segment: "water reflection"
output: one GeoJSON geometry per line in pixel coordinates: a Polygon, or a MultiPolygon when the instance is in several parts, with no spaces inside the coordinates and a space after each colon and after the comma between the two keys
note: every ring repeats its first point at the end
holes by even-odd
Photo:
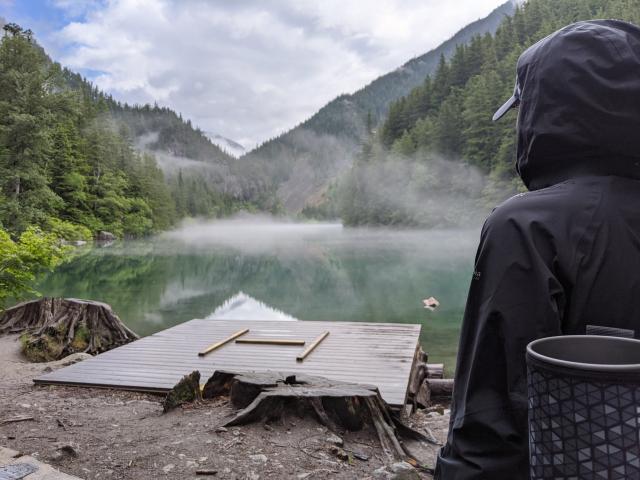
{"type": "Polygon", "coordinates": [[[40,290],[46,295],[88,298],[108,302],[133,331],[146,335],[193,318],[205,318],[226,300],[241,291],[300,320],[320,320],[419,323],[423,325],[421,340],[432,361],[446,361],[449,371],[453,366],[458,332],[468,286],[477,236],[475,231],[429,231],[349,230],[337,225],[274,224],[270,222],[244,223],[221,222],[213,224],[192,225],[148,241],[120,242],[107,248],[87,250],[42,280],[40,290]],[[421,299],[434,295],[442,305],[433,313],[422,308],[421,299]]]}

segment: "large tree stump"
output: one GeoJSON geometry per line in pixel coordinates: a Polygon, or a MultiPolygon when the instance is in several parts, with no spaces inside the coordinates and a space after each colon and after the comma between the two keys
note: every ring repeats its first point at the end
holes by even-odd
{"type": "Polygon", "coordinates": [[[20,333],[24,354],[32,361],[36,362],[57,360],[73,353],[81,352],[96,354],[130,342],[138,338],[136,334],[125,326],[109,305],[99,302],[75,299],[53,298],[43,298],[36,300],[24,302],[3,311],[0,315],[0,334],[20,333]]]}
{"type": "Polygon", "coordinates": [[[391,459],[399,459],[411,458],[400,439],[405,438],[427,441],[426,437],[403,424],[391,411],[379,394],[377,387],[339,382],[320,377],[297,375],[286,375],[278,372],[242,373],[223,371],[216,371],[203,388],[203,399],[214,398],[220,395],[228,395],[232,404],[242,409],[223,426],[240,425],[258,421],[271,421],[280,418],[285,411],[293,411],[301,416],[307,413],[314,415],[319,422],[335,432],[360,430],[367,424],[372,425],[376,431],[385,454],[391,459]]]}

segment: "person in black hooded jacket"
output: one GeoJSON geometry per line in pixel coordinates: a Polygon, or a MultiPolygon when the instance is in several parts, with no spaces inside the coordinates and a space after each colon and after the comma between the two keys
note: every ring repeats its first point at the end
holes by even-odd
{"type": "Polygon", "coordinates": [[[517,170],[529,192],[511,198],[492,211],[483,227],[461,331],[450,426],[447,442],[438,455],[435,478],[439,480],[523,480],[529,478],[528,451],[526,345],[534,339],[561,334],[584,334],[589,325],[624,329],[639,339],[640,327],[640,27],[621,21],[593,20],[568,25],[528,48],[518,59],[515,93],[494,115],[494,121],[512,107],[518,107],[517,170]]]}

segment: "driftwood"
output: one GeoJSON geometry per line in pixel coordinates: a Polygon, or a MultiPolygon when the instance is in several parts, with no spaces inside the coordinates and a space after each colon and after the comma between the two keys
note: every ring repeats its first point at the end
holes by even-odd
{"type": "Polygon", "coordinates": [[[233,405],[242,409],[223,425],[227,427],[261,421],[267,422],[279,419],[286,410],[293,411],[301,417],[310,412],[321,423],[334,432],[361,430],[367,423],[375,428],[384,451],[390,459],[403,459],[411,457],[403,445],[402,438],[427,441],[426,437],[403,424],[391,411],[380,395],[376,387],[335,381],[321,377],[285,375],[277,372],[251,373],[240,373],[224,371],[216,371],[206,384],[202,393],[204,399],[225,395],[229,397],[233,405]]]}
{"type": "Polygon", "coordinates": [[[77,352],[96,354],[130,342],[138,338],[134,332],[127,328],[107,304],[85,300],[56,298],[43,298],[21,303],[0,313],[0,334],[20,333],[24,354],[33,362],[57,360],[77,352]]]}

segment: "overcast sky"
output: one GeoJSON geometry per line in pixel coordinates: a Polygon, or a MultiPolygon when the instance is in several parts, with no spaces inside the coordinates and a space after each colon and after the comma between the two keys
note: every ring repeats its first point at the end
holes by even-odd
{"type": "Polygon", "coordinates": [[[156,103],[177,110],[207,133],[225,135],[249,148],[298,124],[339,94],[353,92],[382,74],[435,47],[470,22],[485,16],[503,1],[499,0],[319,0],[99,0],[0,0],[0,16],[34,30],[38,40],[54,59],[83,74],[120,100],[132,103],[156,103]]]}

